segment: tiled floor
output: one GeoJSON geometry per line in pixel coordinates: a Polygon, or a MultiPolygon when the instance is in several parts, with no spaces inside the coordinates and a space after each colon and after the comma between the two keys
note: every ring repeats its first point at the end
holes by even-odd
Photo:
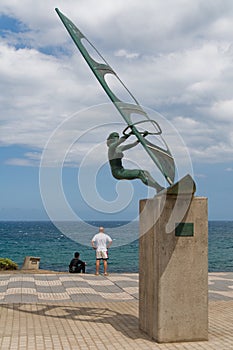
{"type": "MultiPolygon", "coordinates": [[[[132,301],[138,299],[138,274],[115,274],[107,276],[97,276],[85,274],[27,274],[29,275],[21,274],[14,275],[12,274],[0,275],[0,303],[38,302],[53,301],[72,301],[87,302],[91,301],[95,302],[118,301],[132,301]]],[[[233,300],[233,273],[209,273],[209,300],[233,300]]]]}
{"type": "Polygon", "coordinates": [[[53,301],[66,301],[89,302],[124,301],[136,300],[138,297],[138,274],[111,275],[106,277],[101,275],[97,276],[85,274],[63,274],[51,275],[47,274],[21,275],[12,275],[0,275],[0,303],[18,303],[25,302],[25,303],[53,301]]]}
{"type": "Polygon", "coordinates": [[[0,274],[0,349],[5,350],[9,349],[13,350],[72,349],[143,349],[167,349],[175,350],[201,349],[227,350],[233,349],[233,273],[210,273],[209,278],[209,341],[166,344],[159,344],[153,341],[138,329],[138,274],[114,274],[107,277],[90,275],[50,274],[0,274]]]}

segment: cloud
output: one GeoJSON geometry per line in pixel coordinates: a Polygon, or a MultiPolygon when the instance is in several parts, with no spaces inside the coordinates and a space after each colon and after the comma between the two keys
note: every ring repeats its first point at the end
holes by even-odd
{"type": "MultiPolygon", "coordinates": [[[[59,125],[77,112],[89,107],[107,102],[107,98],[72,42],[54,10],[56,6],[80,28],[109,62],[129,89],[141,103],[154,109],[165,115],[181,134],[194,160],[204,162],[214,162],[231,161],[233,157],[232,150],[233,137],[232,98],[233,83],[232,74],[232,60],[233,56],[231,23],[233,18],[233,6],[231,0],[210,2],[200,0],[185,3],[181,0],[154,1],[148,0],[146,4],[138,0],[99,1],[97,8],[95,0],[65,1],[48,1],[33,2],[32,0],[14,1],[1,0],[1,13],[18,21],[21,25],[18,32],[8,30],[3,36],[0,45],[0,62],[1,114],[1,145],[23,145],[41,154],[48,140],[59,125]]],[[[122,120],[117,114],[108,117],[97,110],[98,117],[81,118],[70,132],[71,136],[97,125],[122,120]]],[[[92,132],[92,140],[81,142],[84,144],[70,154],[68,163],[72,164],[78,157],[79,152],[89,149],[96,142],[101,142],[98,133],[92,132]]],[[[28,165],[39,161],[33,157],[33,152],[27,152],[22,160],[11,159],[7,163],[28,165]]],[[[66,147],[68,131],[66,129],[53,153],[54,160],[59,156],[60,149],[66,147]]]]}
{"type": "Polygon", "coordinates": [[[38,166],[38,162],[33,162],[32,158],[30,154],[25,154],[25,157],[28,157],[29,159],[16,158],[12,158],[6,161],[6,164],[10,165],[19,166],[24,166],[22,167],[27,166],[25,167],[32,166],[38,166]]]}
{"type": "Polygon", "coordinates": [[[139,54],[139,53],[132,52],[128,52],[128,51],[124,49],[122,49],[118,50],[116,53],[115,51],[115,56],[120,57],[125,57],[127,59],[133,59],[138,58],[139,54]]]}

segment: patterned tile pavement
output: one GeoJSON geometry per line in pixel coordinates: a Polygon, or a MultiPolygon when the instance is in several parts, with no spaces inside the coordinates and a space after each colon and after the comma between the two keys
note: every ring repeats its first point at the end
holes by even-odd
{"type": "Polygon", "coordinates": [[[28,275],[22,274],[12,275],[5,274],[7,275],[0,275],[0,303],[32,303],[32,302],[36,303],[49,301],[64,302],[64,301],[71,302],[95,302],[118,301],[132,301],[138,299],[138,274],[110,275],[106,277],[102,275],[98,276],[86,274],[56,274],[58,275],[40,274],[28,275]]]}
{"type": "Polygon", "coordinates": [[[114,274],[106,276],[59,274],[0,274],[0,350],[12,350],[73,349],[119,349],[169,349],[173,350],[202,349],[226,350],[233,349],[233,272],[227,273],[209,273],[209,341],[166,344],[159,344],[153,341],[138,329],[138,274],[114,274]]]}

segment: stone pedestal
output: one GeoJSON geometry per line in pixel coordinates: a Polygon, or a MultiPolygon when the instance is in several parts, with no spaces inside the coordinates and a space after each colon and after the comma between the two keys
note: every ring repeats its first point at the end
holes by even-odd
{"type": "MultiPolygon", "coordinates": [[[[159,195],[154,198],[140,201],[140,235],[139,278],[139,328],[158,342],[174,342],[208,340],[208,227],[207,198],[199,197],[193,197],[185,216],[180,223],[175,221],[178,215],[174,215],[174,210],[177,205],[177,195],[159,195]]],[[[184,194],[179,199],[178,207],[185,208],[186,204],[186,198],[184,194]]]]}
{"type": "Polygon", "coordinates": [[[24,261],[23,265],[21,269],[24,270],[38,270],[39,268],[40,261],[40,257],[36,257],[26,256],[24,260],[24,261]]]}

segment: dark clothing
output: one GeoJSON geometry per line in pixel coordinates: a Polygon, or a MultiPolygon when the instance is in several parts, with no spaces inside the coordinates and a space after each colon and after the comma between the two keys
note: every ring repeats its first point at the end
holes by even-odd
{"type": "Polygon", "coordinates": [[[123,167],[122,162],[122,158],[116,158],[114,159],[110,159],[109,162],[112,170],[115,169],[113,170],[118,169],[122,169],[123,167]]]}
{"type": "Polygon", "coordinates": [[[111,170],[113,177],[120,180],[123,179],[133,180],[136,179],[141,179],[146,185],[147,183],[147,179],[145,176],[145,171],[137,169],[124,169],[123,165],[122,164],[122,158],[117,158],[115,159],[109,160],[110,166],[111,166],[111,170]]]}
{"type": "Polygon", "coordinates": [[[77,258],[73,258],[70,263],[69,268],[69,272],[72,273],[85,273],[85,263],[77,258]]]}

